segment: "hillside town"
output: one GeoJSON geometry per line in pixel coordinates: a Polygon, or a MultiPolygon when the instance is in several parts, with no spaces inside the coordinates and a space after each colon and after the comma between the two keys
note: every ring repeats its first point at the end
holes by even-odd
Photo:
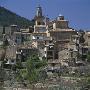
{"type": "MultiPolygon", "coordinates": [[[[13,67],[15,67],[19,62],[24,68],[26,67],[25,63],[26,63],[28,57],[32,57],[32,55],[36,55],[36,53],[38,57],[41,61],[45,60],[46,63],[47,61],[47,65],[42,69],[46,72],[47,76],[47,77],[44,84],[40,83],[42,82],[34,83],[34,86],[40,88],[38,89],[25,89],[26,90],[89,90],[90,88],[90,83],[88,84],[84,87],[87,81],[83,78],[90,76],[90,31],[82,30],[76,30],[72,27],[69,26],[69,21],[65,19],[66,18],[62,15],[60,14],[55,18],[57,19],[52,20],[47,17],[43,15],[43,11],[41,6],[39,6],[36,8],[36,12],[34,18],[35,22],[34,26],[30,26],[27,28],[21,28],[17,25],[13,24],[10,26],[0,26],[0,73],[1,71],[2,75],[0,75],[0,83],[4,83],[3,87],[4,87],[9,86],[7,87],[12,87],[15,81],[15,74],[19,69],[14,68],[16,70],[13,70],[13,67]],[[51,84],[51,88],[55,86],[53,85],[60,86],[58,87],[62,89],[47,89],[48,86],[50,86],[51,84]],[[3,72],[4,70],[7,74],[7,75],[5,78],[3,72]],[[9,82],[11,86],[7,85],[7,81],[9,82]],[[11,82],[10,79],[9,81],[7,77],[11,77],[11,82]],[[79,82],[80,84],[80,85],[78,84],[79,82]],[[13,84],[10,83],[12,82],[13,84]]],[[[24,88],[27,84],[27,81],[23,80],[22,82],[26,82],[24,84],[24,88]]],[[[8,90],[19,90],[16,86],[16,89],[5,89],[8,90]]],[[[24,89],[20,89],[20,90],[24,90],[24,89]]]]}

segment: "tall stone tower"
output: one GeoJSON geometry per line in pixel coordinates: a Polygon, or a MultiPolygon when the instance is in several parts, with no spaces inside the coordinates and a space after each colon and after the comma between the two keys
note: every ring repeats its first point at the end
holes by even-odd
{"type": "Polygon", "coordinates": [[[42,9],[39,5],[37,8],[36,15],[38,17],[42,17],[42,9]]]}
{"type": "Polygon", "coordinates": [[[44,21],[44,16],[42,14],[42,10],[41,6],[38,6],[36,12],[35,19],[35,23],[36,27],[38,25],[44,25],[45,24],[44,21]]]}
{"type": "Polygon", "coordinates": [[[36,13],[34,18],[35,20],[34,31],[32,35],[33,43],[35,47],[43,47],[45,43],[46,38],[47,40],[47,35],[48,31],[46,23],[45,18],[42,13],[42,9],[41,6],[38,6],[36,9],[36,13]]]}

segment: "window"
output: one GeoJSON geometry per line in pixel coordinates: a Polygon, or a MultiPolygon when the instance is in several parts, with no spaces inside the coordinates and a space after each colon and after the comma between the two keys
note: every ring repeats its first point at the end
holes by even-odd
{"type": "Polygon", "coordinates": [[[38,25],[41,25],[40,21],[39,23],[38,21],[38,25]]]}
{"type": "Polygon", "coordinates": [[[39,39],[39,37],[36,38],[39,39]]]}
{"type": "Polygon", "coordinates": [[[49,43],[52,43],[52,41],[49,41],[49,43]]]}
{"type": "Polygon", "coordinates": [[[45,50],[45,55],[47,53],[45,50]]]}
{"type": "Polygon", "coordinates": [[[18,39],[19,39],[19,37],[15,37],[18,39]]]}
{"type": "Polygon", "coordinates": [[[11,60],[11,63],[14,63],[14,60],[11,60]]]}

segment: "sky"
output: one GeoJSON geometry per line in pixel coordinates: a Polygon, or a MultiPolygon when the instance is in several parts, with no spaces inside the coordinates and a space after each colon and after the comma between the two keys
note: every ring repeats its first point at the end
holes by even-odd
{"type": "Polygon", "coordinates": [[[17,14],[30,20],[33,19],[34,15],[35,17],[36,8],[39,4],[42,7],[43,11],[43,15],[47,16],[51,19],[55,19],[59,14],[64,15],[65,19],[69,21],[69,26],[72,28],[79,30],[81,29],[86,30],[90,30],[90,0],[0,0],[0,5],[16,13],[17,14]]]}

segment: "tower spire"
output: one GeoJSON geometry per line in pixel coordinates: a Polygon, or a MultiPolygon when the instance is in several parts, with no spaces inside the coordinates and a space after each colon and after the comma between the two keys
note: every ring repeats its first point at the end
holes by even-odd
{"type": "Polygon", "coordinates": [[[38,7],[36,9],[36,14],[34,20],[35,18],[35,24],[38,25],[44,25],[45,24],[44,21],[44,16],[42,14],[42,8],[39,4],[38,7]]]}
{"type": "Polygon", "coordinates": [[[37,8],[36,15],[38,17],[42,17],[42,9],[40,5],[39,4],[37,8]]]}

